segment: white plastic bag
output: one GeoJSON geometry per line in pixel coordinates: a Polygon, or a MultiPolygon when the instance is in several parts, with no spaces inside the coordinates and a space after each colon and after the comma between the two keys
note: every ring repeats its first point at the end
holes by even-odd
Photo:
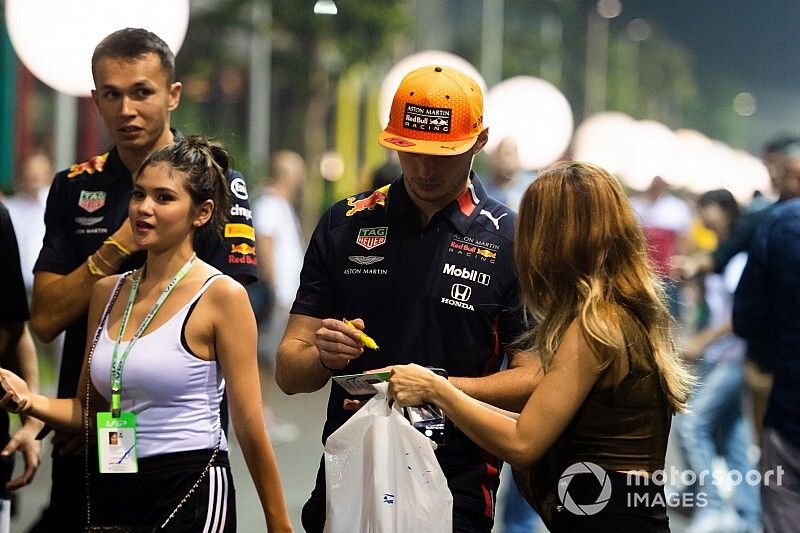
{"type": "Polygon", "coordinates": [[[435,443],[413,428],[397,407],[389,406],[388,383],[374,385],[378,392],[357,413],[328,438],[324,450],[327,499],[325,533],[390,533],[394,532],[431,533],[448,533],[452,531],[452,496],[441,468],[434,454],[435,443]]]}

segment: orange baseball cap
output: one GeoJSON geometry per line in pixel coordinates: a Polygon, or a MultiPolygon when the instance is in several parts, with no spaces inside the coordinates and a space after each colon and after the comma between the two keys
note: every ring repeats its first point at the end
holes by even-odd
{"type": "Polygon", "coordinates": [[[457,155],[465,152],[473,146],[479,134],[485,129],[483,123],[483,97],[479,85],[467,75],[452,67],[431,65],[414,70],[405,76],[395,94],[390,112],[388,125],[378,138],[379,143],[387,148],[399,151],[430,155],[457,155]]]}

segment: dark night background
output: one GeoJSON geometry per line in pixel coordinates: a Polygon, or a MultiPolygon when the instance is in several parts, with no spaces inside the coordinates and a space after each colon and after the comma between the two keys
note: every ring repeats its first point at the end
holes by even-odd
{"type": "Polygon", "coordinates": [[[660,27],[671,39],[684,45],[694,53],[698,78],[702,91],[713,91],[721,85],[737,92],[751,92],[756,100],[756,113],[751,117],[754,121],[753,138],[742,144],[755,151],[770,137],[783,132],[800,132],[800,110],[798,103],[800,90],[800,1],[712,0],[622,0],[623,7],[622,14],[611,23],[622,27],[634,18],[642,18],[660,27]]]}

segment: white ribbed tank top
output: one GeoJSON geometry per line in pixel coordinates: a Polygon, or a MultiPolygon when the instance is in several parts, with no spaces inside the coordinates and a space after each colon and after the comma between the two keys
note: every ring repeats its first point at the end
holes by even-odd
{"type": "MultiPolygon", "coordinates": [[[[176,452],[214,448],[221,437],[220,450],[228,450],[224,432],[220,433],[220,405],[225,385],[216,361],[207,361],[194,356],[185,344],[183,330],[194,305],[211,284],[223,276],[215,274],[207,280],[190,301],[165,323],[139,338],[128,357],[123,369],[121,403],[122,411],[134,411],[137,416],[137,452],[139,458],[176,452]]],[[[110,402],[110,369],[116,334],[109,332],[105,320],[98,326],[102,329],[91,362],[91,379],[97,391],[110,402]]],[[[129,343],[122,341],[119,353],[120,357],[129,343]]]]}

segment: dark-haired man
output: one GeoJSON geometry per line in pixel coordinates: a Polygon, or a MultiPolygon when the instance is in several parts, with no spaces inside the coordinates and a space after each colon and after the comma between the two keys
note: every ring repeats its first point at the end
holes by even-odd
{"type": "MultiPolygon", "coordinates": [[[[740,218],[730,235],[711,253],[704,252],[693,256],[680,256],[675,258],[675,263],[681,275],[686,278],[705,272],[723,272],[729,261],[739,253],[749,251],[754,244],[757,228],[770,218],[773,210],[787,201],[800,196],[800,137],[784,137],[771,141],[765,145],[762,158],[769,173],[773,189],[778,195],[778,201],[760,210],[753,211],[740,218]]],[[[772,385],[771,350],[768,336],[756,338],[749,338],[747,352],[748,358],[745,363],[745,374],[752,410],[757,439],[761,439],[764,418],[766,413],[768,396],[772,385]]]]}
{"type": "MultiPolygon", "coordinates": [[[[45,216],[46,232],[42,250],[35,266],[31,324],[34,332],[47,342],[66,329],[58,393],[59,397],[75,397],[86,341],[86,314],[94,282],[103,277],[139,267],[145,256],[137,251],[127,217],[127,208],[132,188],[132,175],[151,150],[169,144],[180,133],[170,128],[170,114],[179,104],[182,87],[175,79],[174,55],[162,39],[147,30],[128,28],[110,34],[96,46],[92,59],[92,69],[95,86],[91,96],[114,143],[110,151],[58,173],[50,190],[45,216]]],[[[234,171],[229,174],[232,207],[223,242],[210,231],[198,233],[195,247],[199,257],[243,283],[257,279],[254,238],[246,185],[242,175],[234,171]]],[[[54,440],[53,477],[50,507],[33,531],[79,531],[85,523],[86,510],[84,458],[74,454],[75,436],[58,434],[54,440]]]]}
{"type": "Polygon", "coordinates": [[[741,218],[729,237],[712,253],[701,253],[691,257],[676,257],[675,263],[682,277],[688,278],[703,272],[712,272],[720,273],[724,270],[731,258],[744,251],[748,251],[759,223],[768,217],[771,208],[784,201],[800,196],[800,138],[786,137],[769,142],[765,145],[762,159],[769,173],[773,189],[778,195],[778,201],[765,209],[752,212],[741,218]]]}
{"type": "Polygon", "coordinates": [[[769,346],[768,360],[774,376],[774,384],[769,395],[761,441],[760,469],[763,481],[760,491],[763,506],[762,523],[764,533],[779,533],[797,530],[797,510],[800,505],[800,314],[798,310],[800,303],[800,197],[780,204],[770,211],[759,225],[750,248],[748,260],[735,294],[733,310],[733,329],[750,343],[769,346]]]}

